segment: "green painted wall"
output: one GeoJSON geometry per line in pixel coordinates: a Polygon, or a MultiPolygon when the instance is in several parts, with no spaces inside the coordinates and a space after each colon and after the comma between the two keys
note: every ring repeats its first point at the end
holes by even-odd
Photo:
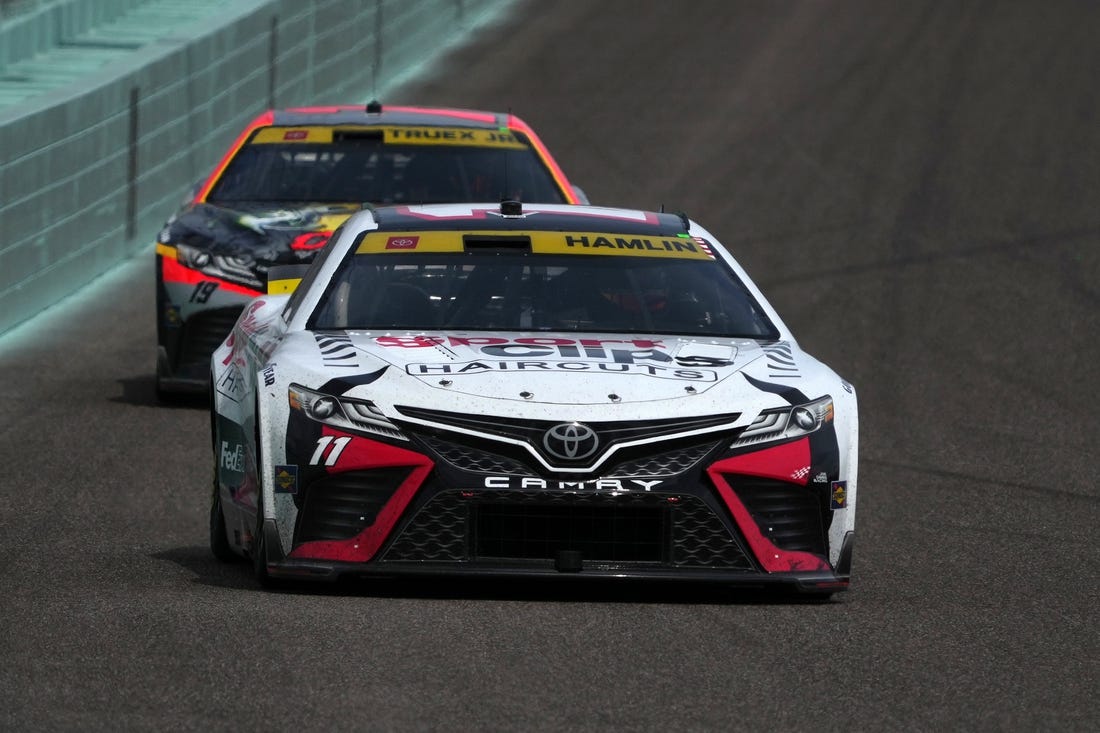
{"type": "MultiPolygon", "coordinates": [[[[122,11],[73,28],[66,46],[18,59],[10,55],[2,77],[42,76],[33,94],[20,96],[19,82],[0,83],[0,334],[43,310],[126,258],[148,247],[165,218],[176,209],[191,184],[207,173],[242,126],[265,108],[310,104],[363,102],[379,84],[426,60],[424,52],[511,8],[508,0],[113,0],[122,11]]],[[[0,25],[0,45],[9,30],[26,15],[0,25]]]]}

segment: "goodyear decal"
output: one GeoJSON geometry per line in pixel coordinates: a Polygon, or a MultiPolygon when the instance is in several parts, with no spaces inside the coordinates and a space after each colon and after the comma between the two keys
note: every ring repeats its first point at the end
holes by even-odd
{"type": "Polygon", "coordinates": [[[260,129],[252,140],[252,144],[295,143],[332,143],[334,130],[354,132],[372,131],[381,132],[383,144],[444,145],[524,149],[528,146],[508,130],[426,126],[422,127],[404,126],[343,126],[336,128],[329,126],[304,126],[300,127],[267,127],[260,129]]]}
{"type": "Polygon", "coordinates": [[[530,239],[532,252],[542,254],[581,254],[684,258],[691,259],[715,259],[710,243],[700,237],[690,237],[609,233],[605,232],[567,232],[429,231],[410,236],[381,232],[368,233],[359,244],[356,254],[374,254],[387,252],[459,253],[464,250],[464,236],[477,237],[505,237],[512,241],[521,236],[530,239]]]}
{"type": "Polygon", "coordinates": [[[835,510],[847,509],[847,490],[846,481],[833,481],[830,485],[830,509],[835,510]]]}
{"type": "Polygon", "coordinates": [[[282,464],[274,466],[274,474],[275,480],[274,493],[279,494],[297,494],[298,488],[298,466],[295,464],[282,464]]]}

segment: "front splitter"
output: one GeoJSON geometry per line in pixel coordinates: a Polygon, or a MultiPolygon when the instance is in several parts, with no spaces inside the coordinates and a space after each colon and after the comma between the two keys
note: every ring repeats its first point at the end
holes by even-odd
{"type": "Polygon", "coordinates": [[[582,564],[581,570],[556,570],[552,564],[493,564],[468,562],[460,563],[399,563],[389,562],[364,564],[296,559],[268,562],[268,572],[272,579],[333,582],[346,578],[388,580],[419,578],[453,579],[457,578],[514,579],[577,582],[651,581],[665,583],[691,583],[751,589],[782,589],[816,595],[828,594],[848,590],[850,577],[827,572],[799,573],[772,573],[720,571],[704,568],[634,567],[628,568],[601,566],[597,563],[582,564]]]}

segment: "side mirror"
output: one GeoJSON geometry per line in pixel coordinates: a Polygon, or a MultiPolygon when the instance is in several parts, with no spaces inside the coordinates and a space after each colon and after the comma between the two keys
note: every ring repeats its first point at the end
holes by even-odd
{"type": "Polygon", "coordinates": [[[267,274],[267,295],[289,294],[294,291],[310,268],[310,264],[295,264],[291,265],[279,265],[271,267],[267,274]]]}
{"type": "Polygon", "coordinates": [[[576,185],[572,185],[572,189],[574,194],[577,198],[579,204],[588,205],[590,204],[590,201],[586,194],[581,187],[576,185]]]}

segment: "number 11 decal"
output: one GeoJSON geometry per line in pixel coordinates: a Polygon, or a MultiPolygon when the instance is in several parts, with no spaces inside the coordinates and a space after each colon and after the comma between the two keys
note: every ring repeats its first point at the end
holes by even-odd
{"type": "Polygon", "coordinates": [[[335,465],[347,444],[351,441],[352,437],[343,437],[335,438],[332,436],[323,436],[317,442],[317,446],[312,456],[309,461],[310,465],[320,465],[324,458],[324,465],[330,467],[335,465]]]}

